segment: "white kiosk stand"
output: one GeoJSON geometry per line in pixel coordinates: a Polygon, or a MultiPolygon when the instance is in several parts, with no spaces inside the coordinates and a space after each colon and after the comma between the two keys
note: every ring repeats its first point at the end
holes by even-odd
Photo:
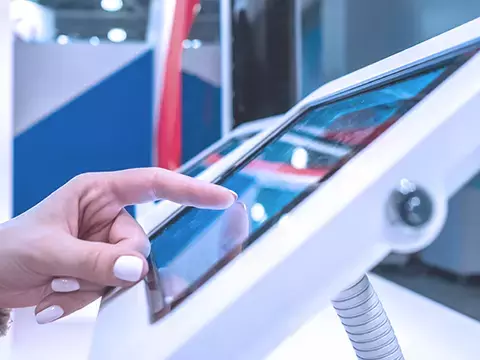
{"type": "Polygon", "coordinates": [[[391,252],[413,252],[424,248],[436,238],[445,222],[448,199],[480,169],[480,144],[478,115],[480,108],[480,71],[480,23],[478,19],[408,50],[321,87],[285,115],[281,124],[261,133],[207,169],[198,177],[229,187],[240,195],[238,204],[223,212],[186,208],[165,201],[141,222],[153,242],[148,278],[130,289],[114,291],[103,300],[91,351],[91,359],[262,359],[322,309],[330,306],[332,299],[359,357],[366,359],[403,359],[402,351],[375,294],[363,276],[391,252]],[[323,149],[320,157],[305,148],[302,166],[285,163],[284,156],[292,149],[281,145],[299,137],[307,138],[323,149]],[[255,222],[250,220],[248,206],[250,193],[274,181],[275,185],[268,201],[269,206],[255,222]],[[324,152],[337,149],[340,154],[325,161],[324,152]]]}

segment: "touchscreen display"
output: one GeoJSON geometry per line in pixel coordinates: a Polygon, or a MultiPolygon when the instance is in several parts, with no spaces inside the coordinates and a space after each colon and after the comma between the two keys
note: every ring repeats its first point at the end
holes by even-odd
{"type": "Polygon", "coordinates": [[[215,149],[214,153],[207,156],[186,169],[182,173],[191,177],[197,176],[208,168],[214,162],[219,160],[223,157],[227,155],[241,145],[247,140],[254,135],[245,135],[240,137],[236,137],[229,140],[224,144],[217,149],[215,149]]]}
{"type": "Polygon", "coordinates": [[[274,135],[257,150],[248,156],[222,177],[218,183],[236,192],[239,196],[238,202],[228,210],[222,211],[186,208],[170,220],[156,233],[151,236],[152,246],[150,261],[152,274],[149,287],[158,287],[162,296],[162,304],[153,307],[157,318],[162,316],[210,278],[221,268],[253,242],[264,232],[357,153],[370,143],[437,86],[466,59],[463,55],[425,68],[410,71],[389,81],[358,93],[344,96],[338,100],[312,107],[290,123],[278,134],[274,135]]]}
{"type": "MultiPolygon", "coordinates": [[[[247,134],[242,136],[230,139],[222,145],[216,149],[213,153],[206,156],[202,158],[198,161],[193,164],[182,171],[182,174],[186,175],[190,177],[196,177],[204,171],[211,165],[215,162],[219,160],[233,151],[241,145],[247,140],[256,134],[247,134]]],[[[158,204],[163,200],[157,200],[153,203],[158,204]]]]}

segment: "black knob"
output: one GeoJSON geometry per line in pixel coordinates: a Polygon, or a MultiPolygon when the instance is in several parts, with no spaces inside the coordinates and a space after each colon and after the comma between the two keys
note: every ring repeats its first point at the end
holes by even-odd
{"type": "Polygon", "coordinates": [[[418,228],[424,225],[430,221],[433,215],[433,203],[431,197],[426,191],[407,180],[402,180],[399,189],[394,192],[393,201],[393,208],[397,215],[398,219],[406,225],[410,227],[418,228]]]}

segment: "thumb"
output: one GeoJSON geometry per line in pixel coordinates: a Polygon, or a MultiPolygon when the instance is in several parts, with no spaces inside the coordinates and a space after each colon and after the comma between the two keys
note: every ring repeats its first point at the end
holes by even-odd
{"type": "Polygon", "coordinates": [[[114,244],[84,241],[72,237],[71,241],[64,241],[66,245],[62,251],[55,252],[55,258],[52,262],[52,266],[51,273],[58,277],[71,277],[84,280],[104,286],[130,286],[144,278],[148,271],[148,265],[144,255],[135,250],[128,248],[122,243],[114,244]]]}

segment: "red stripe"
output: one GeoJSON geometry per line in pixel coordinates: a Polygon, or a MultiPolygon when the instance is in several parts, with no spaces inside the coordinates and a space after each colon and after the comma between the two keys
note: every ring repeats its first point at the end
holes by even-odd
{"type": "Polygon", "coordinates": [[[389,128],[391,125],[397,121],[399,117],[393,117],[384,123],[378,126],[374,127],[369,127],[361,129],[348,130],[338,131],[328,131],[324,134],[324,138],[342,143],[353,146],[358,145],[367,145],[389,128]]]}
{"type": "Polygon", "coordinates": [[[194,12],[195,6],[199,4],[199,0],[177,0],[175,10],[173,26],[165,65],[163,89],[161,97],[158,129],[157,130],[157,166],[173,170],[176,169],[182,164],[182,104],[181,100],[182,84],[181,78],[182,68],[182,54],[183,50],[182,43],[187,37],[193,23],[195,16],[194,12]]]}
{"type": "MultiPolygon", "coordinates": [[[[268,171],[280,174],[296,175],[301,176],[313,176],[321,178],[330,172],[330,168],[313,168],[299,169],[284,163],[271,162],[263,160],[252,160],[252,162],[246,166],[246,170],[253,170],[268,171]]],[[[216,162],[222,159],[222,156],[218,154],[212,154],[205,159],[205,164],[211,165],[216,162]]]]}

